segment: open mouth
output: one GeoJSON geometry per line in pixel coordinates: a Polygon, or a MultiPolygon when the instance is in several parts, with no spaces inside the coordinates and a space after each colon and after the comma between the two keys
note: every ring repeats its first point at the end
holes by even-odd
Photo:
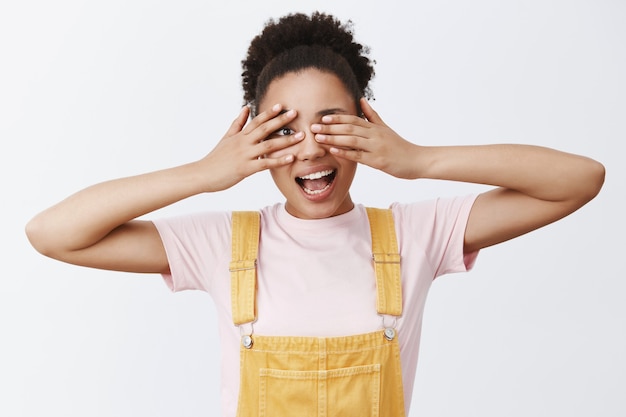
{"type": "Polygon", "coordinates": [[[301,177],[297,177],[296,181],[307,195],[316,195],[326,191],[330,187],[334,180],[336,175],[336,170],[325,170],[306,175],[301,177]]]}

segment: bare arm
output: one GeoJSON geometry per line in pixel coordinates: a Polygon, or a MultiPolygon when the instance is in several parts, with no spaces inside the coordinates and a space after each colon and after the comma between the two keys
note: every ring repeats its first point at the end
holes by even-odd
{"type": "Polygon", "coordinates": [[[580,208],[594,197],[600,190],[604,177],[604,169],[602,165],[588,158],[541,147],[521,145],[488,145],[482,146],[428,148],[420,147],[414,148],[419,167],[419,178],[443,179],[493,185],[498,187],[479,196],[471,211],[465,234],[465,251],[470,252],[514,238],[560,219],[580,208]]]}
{"type": "Polygon", "coordinates": [[[133,221],[135,218],[198,193],[202,190],[197,177],[200,168],[196,163],[162,171],[104,182],[84,189],[37,215],[27,225],[27,234],[34,247],[43,254],[62,261],[90,267],[138,272],[164,272],[168,270],[168,264],[160,238],[153,224],[148,221],[133,221]]]}
{"type": "Polygon", "coordinates": [[[593,198],[602,187],[605,171],[601,164],[591,159],[542,147],[522,145],[497,145],[450,147],[424,147],[406,141],[390,129],[369,105],[365,99],[361,104],[367,120],[345,115],[324,116],[323,123],[312,127],[318,141],[329,146],[330,151],[335,155],[360,162],[400,178],[413,179],[423,178],[449,180],[492,185],[496,188],[479,196],[472,209],[465,234],[465,251],[470,252],[514,238],[555,221],[575,211],[593,198]]]}
{"type": "Polygon", "coordinates": [[[198,161],[177,167],[136,176],[109,181],[86,188],[35,216],[26,226],[26,233],[33,246],[44,255],[70,263],[98,268],[138,272],[168,272],[169,266],[159,234],[152,222],[133,220],[138,217],[196,194],[224,190],[256,172],[291,162],[291,154],[277,159],[256,157],[287,147],[301,139],[292,137],[269,141],[262,141],[265,137],[286,124],[295,117],[295,113],[280,113],[281,108],[276,106],[271,110],[261,114],[244,127],[249,113],[245,108],[233,123],[225,136],[207,156],[198,161]]]}

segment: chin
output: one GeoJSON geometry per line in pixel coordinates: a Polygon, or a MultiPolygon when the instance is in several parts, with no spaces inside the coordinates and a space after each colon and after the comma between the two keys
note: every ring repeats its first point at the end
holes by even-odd
{"type": "Polygon", "coordinates": [[[286,208],[287,212],[296,217],[304,219],[323,219],[343,214],[351,210],[354,206],[351,200],[349,203],[335,204],[325,204],[321,203],[317,204],[313,203],[305,204],[292,204],[288,202],[286,204],[286,208]]]}

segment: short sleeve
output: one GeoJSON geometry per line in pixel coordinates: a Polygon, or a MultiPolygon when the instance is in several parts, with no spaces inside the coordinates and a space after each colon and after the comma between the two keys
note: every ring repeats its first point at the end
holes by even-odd
{"type": "Polygon", "coordinates": [[[174,292],[186,290],[198,290],[210,292],[215,271],[228,264],[230,253],[231,230],[230,223],[230,212],[209,212],[184,216],[154,220],[153,222],[159,233],[165,249],[171,273],[162,275],[167,286],[174,292]]]}
{"type": "Polygon", "coordinates": [[[477,195],[470,195],[460,197],[444,198],[408,204],[393,203],[392,208],[397,219],[397,231],[399,240],[411,253],[406,253],[405,256],[423,257],[428,264],[434,278],[445,274],[468,271],[474,266],[478,252],[464,254],[464,236],[470,212],[477,195]]]}

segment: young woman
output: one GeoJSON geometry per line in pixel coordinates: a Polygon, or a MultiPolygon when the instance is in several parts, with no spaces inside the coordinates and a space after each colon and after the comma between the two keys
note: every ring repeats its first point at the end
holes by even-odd
{"type": "Polygon", "coordinates": [[[243,65],[244,107],[218,145],[207,156],[183,166],[98,184],[81,191],[36,216],[26,227],[32,246],[45,255],[74,264],[105,269],[162,274],[172,290],[199,289],[210,293],[217,307],[222,348],[223,415],[371,415],[400,416],[408,414],[418,354],[422,313],[430,282],[439,275],[468,270],[480,249],[509,240],[555,221],[580,208],[598,193],[604,180],[604,166],[588,158],[534,146],[506,145],[455,147],[424,147],[402,138],[384,123],[367,101],[371,94],[368,85],[374,71],[364,47],[354,41],[350,27],[325,14],[293,14],[268,23],[263,32],[252,41],[243,65]],[[428,178],[494,185],[493,190],[480,195],[391,205],[391,222],[384,212],[372,213],[351,200],[350,189],[358,164],[364,164],[402,179],[428,178]],[[261,209],[259,225],[249,216],[235,222],[232,212],[208,212],[171,219],[140,221],[135,218],[196,194],[226,190],[248,176],[268,169],[286,202],[261,209]],[[254,256],[242,260],[240,249],[247,246],[254,256]]]}

